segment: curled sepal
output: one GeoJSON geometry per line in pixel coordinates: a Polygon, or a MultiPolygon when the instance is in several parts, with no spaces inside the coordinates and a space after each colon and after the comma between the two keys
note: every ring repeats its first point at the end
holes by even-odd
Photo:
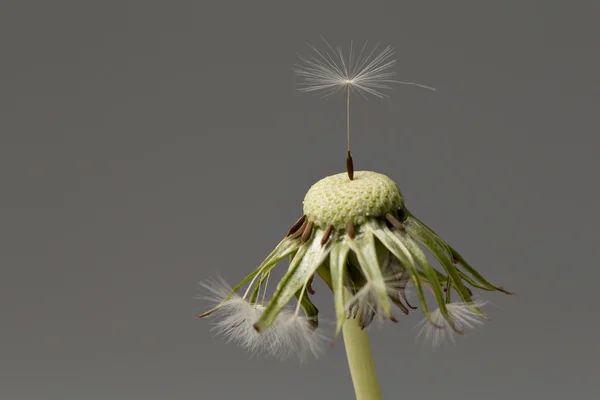
{"type": "Polygon", "coordinates": [[[495,291],[498,289],[492,288],[491,288],[476,281],[470,276],[460,270],[458,271],[460,276],[463,280],[464,281],[473,287],[476,288],[487,291],[495,291]]]}
{"type": "Polygon", "coordinates": [[[331,248],[329,245],[321,246],[320,241],[324,232],[320,230],[315,233],[315,239],[301,245],[291,262],[288,270],[279,283],[273,296],[267,304],[265,309],[260,318],[254,325],[255,329],[260,332],[267,328],[272,324],[279,313],[297,291],[301,289],[305,290],[310,279],[317,269],[323,263],[331,248]]]}
{"type": "Polygon", "coordinates": [[[514,293],[506,290],[502,287],[494,285],[484,278],[477,270],[470,266],[462,256],[453,248],[449,246],[450,251],[452,252],[452,256],[459,264],[462,267],[470,273],[479,283],[487,288],[487,290],[496,290],[509,295],[513,295],[514,293]]]}
{"type": "Polygon", "coordinates": [[[420,277],[420,272],[417,270],[414,258],[410,252],[406,247],[383,223],[375,222],[370,222],[368,225],[369,230],[372,231],[375,236],[401,263],[407,269],[414,286],[415,286],[423,312],[432,325],[441,327],[433,321],[427,305],[420,277]]]}
{"type": "MultiPolygon", "coordinates": [[[[489,291],[499,291],[506,294],[513,295],[514,293],[510,292],[499,286],[494,285],[482,276],[478,271],[468,264],[464,258],[451,246],[447,243],[436,233],[429,226],[406,210],[408,215],[411,220],[418,224],[429,233],[431,237],[435,239],[441,246],[445,248],[452,260],[453,264],[457,263],[472,275],[477,283],[476,285],[469,282],[472,286],[489,291]]],[[[468,280],[463,278],[464,280],[468,282],[468,280]]]]}
{"type": "MultiPolygon", "coordinates": [[[[404,223],[407,231],[411,237],[418,241],[422,244],[431,252],[444,268],[448,274],[454,287],[465,304],[474,304],[469,291],[465,286],[458,271],[452,261],[449,248],[445,242],[441,241],[441,238],[428,229],[419,221],[411,216],[409,216],[404,223]]],[[[482,317],[486,317],[477,307],[473,310],[482,317]]]]}
{"type": "Polygon", "coordinates": [[[425,274],[435,297],[440,312],[452,328],[454,330],[458,333],[463,333],[456,325],[454,321],[451,317],[446,307],[446,304],[443,293],[441,289],[441,285],[438,279],[438,274],[430,264],[422,250],[407,234],[400,232],[394,232],[393,234],[398,238],[410,253],[425,274]]]}
{"type": "Polygon", "coordinates": [[[337,337],[345,320],[346,309],[344,295],[344,282],[346,274],[346,266],[349,249],[347,245],[343,242],[337,242],[332,245],[329,264],[330,268],[331,283],[336,314],[336,326],[335,337],[337,337]]]}
{"type": "Polygon", "coordinates": [[[203,318],[208,316],[217,310],[226,302],[244,285],[254,279],[260,274],[266,274],[280,261],[300,248],[300,244],[298,240],[293,240],[289,238],[283,239],[269,255],[254,271],[247,276],[231,290],[231,292],[218,304],[209,310],[201,314],[197,315],[197,318],[203,318]]]}
{"type": "Polygon", "coordinates": [[[389,318],[391,314],[391,303],[382,273],[375,246],[373,231],[367,230],[362,237],[356,240],[349,239],[347,242],[350,248],[355,254],[358,260],[362,272],[367,281],[368,286],[377,300],[377,302],[381,309],[384,316],[389,318]]]}

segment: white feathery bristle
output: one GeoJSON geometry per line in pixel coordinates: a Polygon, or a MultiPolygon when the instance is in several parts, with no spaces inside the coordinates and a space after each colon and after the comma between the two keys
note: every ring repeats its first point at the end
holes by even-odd
{"type": "MultiPolygon", "coordinates": [[[[419,329],[417,336],[423,339],[424,343],[429,344],[435,350],[449,341],[455,344],[455,337],[456,333],[451,328],[438,307],[431,315],[432,321],[442,327],[440,328],[435,326],[426,318],[419,322],[415,328],[419,329]]],[[[482,300],[476,300],[471,303],[451,303],[446,305],[448,311],[459,330],[473,329],[483,324],[484,320],[471,308],[474,306],[478,308],[487,304],[482,300]]]]}
{"type": "Polygon", "coordinates": [[[370,326],[372,320],[382,321],[392,316],[396,313],[393,308],[391,315],[384,315],[383,311],[377,299],[377,292],[383,289],[390,297],[398,297],[402,304],[407,305],[407,298],[412,291],[408,279],[402,286],[399,281],[401,275],[405,274],[399,261],[391,255],[384,264],[380,266],[383,280],[367,280],[345,305],[345,308],[353,315],[356,311],[357,315],[360,310],[355,307],[362,307],[363,315],[366,316],[363,325],[370,326]]]}
{"type": "Polygon", "coordinates": [[[323,349],[326,338],[319,330],[314,330],[309,323],[307,318],[296,314],[290,309],[284,309],[278,316],[272,326],[258,335],[267,335],[265,341],[269,342],[267,353],[281,359],[286,359],[294,356],[304,362],[306,356],[311,355],[317,358],[323,349]]]}
{"type": "Polygon", "coordinates": [[[295,314],[293,309],[284,308],[271,326],[262,332],[257,332],[253,325],[260,317],[264,309],[262,305],[250,303],[236,293],[231,294],[231,288],[224,280],[219,278],[201,284],[209,294],[203,298],[221,306],[212,314],[216,319],[212,329],[222,335],[229,342],[233,342],[254,354],[264,354],[281,359],[285,359],[295,356],[303,362],[308,355],[318,356],[323,347],[325,337],[317,331],[313,330],[306,317],[295,314]],[[223,301],[227,296],[231,296],[224,303],[223,301]]]}
{"type": "Polygon", "coordinates": [[[351,41],[347,58],[344,54],[343,49],[339,46],[334,49],[323,37],[326,47],[325,51],[319,51],[316,47],[309,45],[315,54],[309,57],[298,56],[303,63],[295,66],[295,71],[297,75],[304,79],[300,86],[299,90],[305,92],[324,92],[323,97],[327,97],[347,87],[358,92],[364,97],[368,94],[381,98],[388,96],[381,91],[390,88],[389,84],[394,83],[419,86],[426,89],[435,90],[434,88],[416,83],[399,81],[393,79],[396,73],[389,70],[395,65],[396,60],[392,58],[396,53],[391,45],[378,52],[379,43],[372,50],[368,51],[366,41],[357,55],[351,41]]]}

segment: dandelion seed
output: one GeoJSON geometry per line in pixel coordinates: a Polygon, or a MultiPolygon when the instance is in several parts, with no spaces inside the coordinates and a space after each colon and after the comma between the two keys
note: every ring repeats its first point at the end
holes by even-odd
{"type": "Polygon", "coordinates": [[[308,318],[299,315],[288,308],[284,309],[275,323],[261,334],[253,326],[260,318],[265,309],[262,304],[250,302],[231,290],[232,289],[222,278],[210,280],[201,285],[209,295],[203,297],[219,307],[213,314],[216,319],[212,329],[222,335],[228,342],[232,342],[255,354],[264,354],[281,359],[296,357],[303,362],[308,354],[317,357],[322,350],[325,338],[320,332],[315,332],[308,318]]]}
{"type": "Polygon", "coordinates": [[[431,87],[413,82],[399,81],[392,78],[397,74],[390,69],[396,64],[396,60],[392,58],[395,54],[394,47],[388,46],[378,53],[379,44],[375,45],[372,50],[366,52],[368,42],[366,40],[357,57],[352,41],[347,59],[341,46],[334,48],[323,38],[328,49],[321,51],[309,44],[314,54],[308,57],[298,56],[302,63],[295,66],[295,73],[303,79],[298,90],[305,92],[322,92],[324,99],[344,89],[346,93],[346,104],[347,146],[346,169],[351,181],[354,177],[354,166],[351,154],[350,129],[350,92],[356,92],[365,98],[370,95],[380,98],[387,97],[383,90],[391,89],[390,83],[412,85],[431,90],[436,90],[431,87]]]}
{"type": "MultiPolygon", "coordinates": [[[[431,315],[432,321],[441,327],[436,327],[426,318],[421,321],[416,327],[419,331],[417,336],[425,341],[424,343],[430,344],[434,350],[438,348],[449,341],[454,344],[456,332],[450,327],[440,309],[436,309],[431,315]]],[[[451,303],[446,305],[449,315],[454,321],[458,330],[463,331],[467,329],[473,329],[483,324],[484,320],[479,312],[474,311],[487,303],[481,300],[477,300],[471,303],[451,303]]]]}

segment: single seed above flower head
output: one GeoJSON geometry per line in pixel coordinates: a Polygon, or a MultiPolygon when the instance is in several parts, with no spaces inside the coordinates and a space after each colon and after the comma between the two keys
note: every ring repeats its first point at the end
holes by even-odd
{"type": "Polygon", "coordinates": [[[395,72],[390,70],[395,65],[396,60],[392,58],[395,53],[392,46],[388,46],[378,53],[379,43],[370,51],[365,51],[368,43],[365,42],[359,54],[356,54],[351,41],[347,59],[340,45],[335,49],[323,38],[327,48],[323,52],[309,45],[315,54],[310,57],[298,56],[302,63],[296,66],[295,73],[304,80],[300,84],[299,91],[324,93],[323,97],[328,97],[343,89],[346,94],[346,128],[347,145],[346,168],[349,180],[354,180],[354,165],[351,153],[350,128],[350,93],[356,91],[364,97],[371,95],[380,98],[388,96],[381,91],[385,89],[391,89],[390,83],[413,85],[432,90],[436,90],[428,86],[412,82],[394,80],[395,72]]]}

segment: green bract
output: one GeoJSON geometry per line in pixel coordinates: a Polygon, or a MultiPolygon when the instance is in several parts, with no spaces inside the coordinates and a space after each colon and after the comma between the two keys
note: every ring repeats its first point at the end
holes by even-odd
{"type": "MultiPolygon", "coordinates": [[[[438,326],[433,320],[424,293],[424,287],[432,292],[437,308],[452,329],[461,334],[460,326],[447,308],[452,291],[457,293],[463,303],[479,316],[486,318],[472,300],[472,293],[468,286],[490,291],[509,292],[491,283],[465,261],[463,257],[430,228],[410,213],[405,207],[403,197],[397,185],[385,175],[367,171],[357,171],[352,181],[345,173],[326,177],[312,186],[304,198],[304,213],[270,255],[249,275],[232,290],[232,295],[248,284],[243,297],[251,304],[261,303],[260,294],[272,270],[278,262],[289,256],[291,261],[287,272],[278,284],[274,294],[264,305],[264,310],[253,326],[260,332],[268,328],[292,298],[296,297],[309,320],[316,329],[318,310],[310,300],[311,284],[315,274],[319,275],[332,290],[337,318],[337,334],[347,318],[357,318],[363,328],[371,323],[375,316],[396,321],[392,314],[392,303],[405,313],[412,307],[406,300],[404,290],[409,280],[414,285],[423,312],[431,324],[438,326]],[[441,268],[431,266],[422,248],[429,250],[439,262],[441,268]],[[345,288],[354,296],[350,302],[344,296],[345,288]]],[[[198,317],[208,316],[221,306],[217,306],[198,317]]]]}

